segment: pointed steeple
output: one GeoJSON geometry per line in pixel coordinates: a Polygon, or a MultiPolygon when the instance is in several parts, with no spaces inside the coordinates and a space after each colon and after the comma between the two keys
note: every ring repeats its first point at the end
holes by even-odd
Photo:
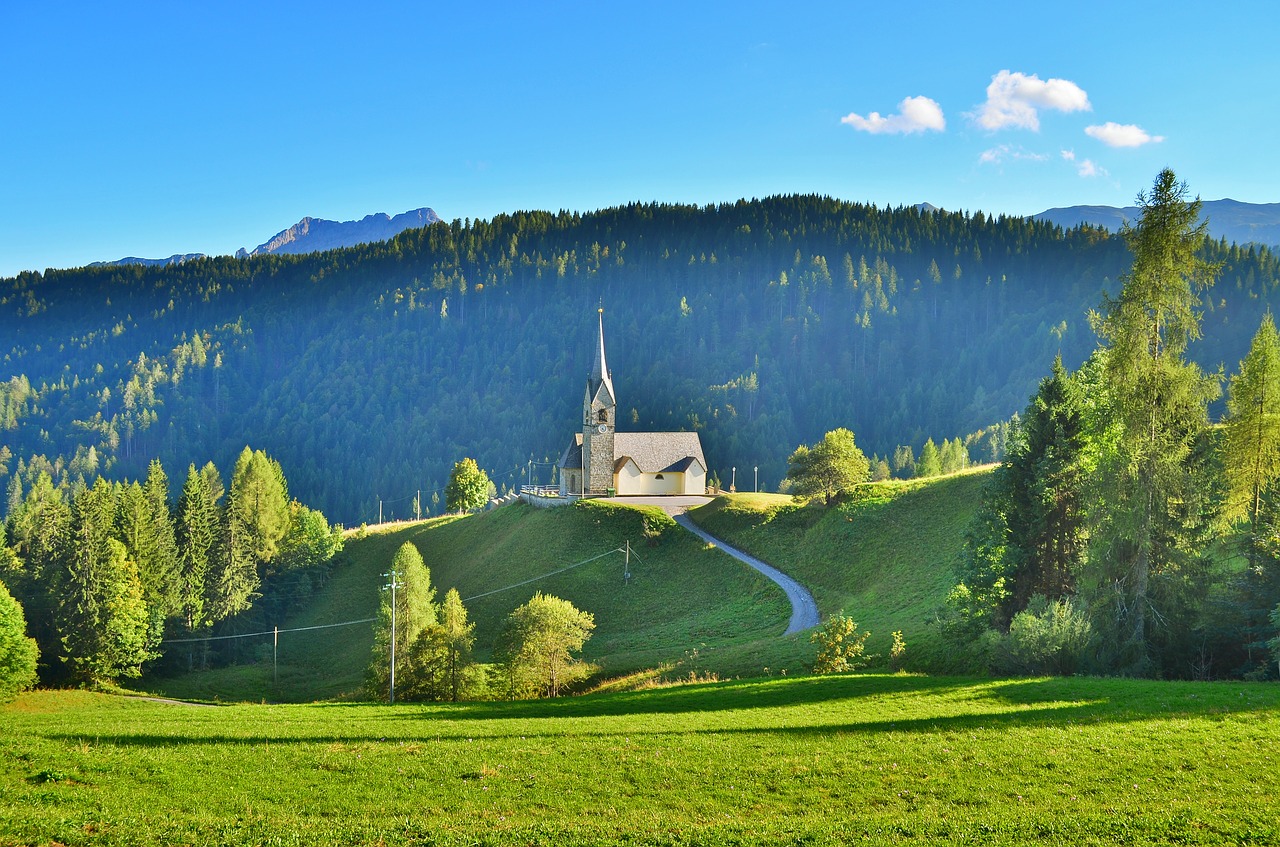
{"type": "Polygon", "coordinates": [[[601,383],[607,388],[609,401],[613,401],[616,397],[607,365],[605,353],[603,323],[603,308],[599,308],[599,337],[597,354],[593,362],[592,370],[589,379],[589,393],[593,398],[598,394],[601,383]]]}

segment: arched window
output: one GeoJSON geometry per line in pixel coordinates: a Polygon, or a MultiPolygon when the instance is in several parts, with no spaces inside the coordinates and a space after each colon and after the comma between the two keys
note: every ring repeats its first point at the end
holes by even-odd
{"type": "Polygon", "coordinates": [[[600,409],[598,412],[598,423],[608,423],[608,414],[607,409],[600,409]]]}

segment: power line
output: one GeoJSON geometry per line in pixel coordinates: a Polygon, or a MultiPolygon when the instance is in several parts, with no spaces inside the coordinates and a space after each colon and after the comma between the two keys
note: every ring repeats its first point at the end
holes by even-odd
{"type": "Polygon", "coordinates": [[[372,622],[377,619],[370,618],[330,624],[286,629],[271,630],[252,633],[184,639],[166,639],[159,643],[163,644],[199,643],[207,641],[236,639],[294,632],[298,632],[333,628],[372,622]]]}
{"type": "Polygon", "coordinates": [[[463,602],[467,602],[526,585],[576,568],[597,560],[614,553],[625,553],[624,548],[615,548],[588,559],[542,575],[497,589],[464,598],[463,602]]]}

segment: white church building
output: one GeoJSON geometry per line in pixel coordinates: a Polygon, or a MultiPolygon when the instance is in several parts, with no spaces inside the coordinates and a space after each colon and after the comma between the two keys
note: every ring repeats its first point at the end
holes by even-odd
{"type": "Polygon", "coordinates": [[[561,496],[700,495],[706,491],[707,466],[698,434],[694,432],[616,432],[617,398],[605,358],[603,312],[601,308],[598,347],[586,385],[583,407],[581,432],[576,432],[558,463],[561,496]]]}

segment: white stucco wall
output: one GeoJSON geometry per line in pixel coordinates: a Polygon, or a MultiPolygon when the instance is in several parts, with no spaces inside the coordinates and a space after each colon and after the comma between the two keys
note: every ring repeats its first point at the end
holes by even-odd
{"type": "MultiPolygon", "coordinates": [[[[642,474],[633,461],[629,461],[615,475],[615,485],[618,495],[666,495],[684,493],[684,473],[661,473],[662,479],[658,479],[659,474],[642,474]]],[[[703,493],[700,487],[697,493],[703,493]]]]}

